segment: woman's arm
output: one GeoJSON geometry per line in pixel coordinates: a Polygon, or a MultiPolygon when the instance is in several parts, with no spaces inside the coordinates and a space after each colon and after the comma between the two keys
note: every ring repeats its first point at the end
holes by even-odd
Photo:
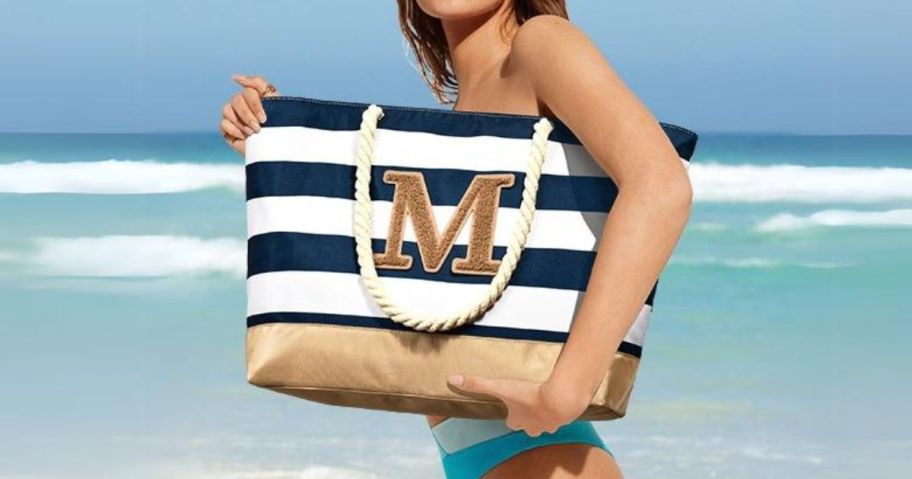
{"type": "Polygon", "coordinates": [[[507,418],[511,427],[525,429],[531,434],[554,429],[573,420],[583,412],[608,369],[619,345],[631,327],[681,234],[689,217],[692,195],[689,179],[679,157],[656,119],[625,85],[593,44],[576,28],[560,17],[538,16],[525,23],[514,38],[511,67],[526,77],[541,102],[569,127],[617,185],[619,193],[605,224],[587,290],[573,323],[569,338],[548,381],[537,388],[515,382],[473,377],[461,377],[461,388],[494,395],[506,401],[513,418],[507,418]]]}

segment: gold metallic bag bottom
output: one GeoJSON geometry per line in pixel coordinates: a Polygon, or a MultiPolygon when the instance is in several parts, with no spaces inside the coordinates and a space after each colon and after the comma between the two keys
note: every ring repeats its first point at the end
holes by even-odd
{"type": "MultiPolygon", "coordinates": [[[[540,381],[547,379],[563,347],[563,343],[380,329],[366,327],[302,323],[271,323],[249,327],[247,333],[247,360],[248,380],[251,384],[325,404],[400,412],[484,419],[505,418],[506,410],[502,403],[492,398],[466,393],[448,385],[447,376],[456,373],[540,381]]],[[[618,351],[607,376],[603,379],[581,419],[604,420],[619,418],[625,413],[639,362],[637,357],[618,351]]]]}

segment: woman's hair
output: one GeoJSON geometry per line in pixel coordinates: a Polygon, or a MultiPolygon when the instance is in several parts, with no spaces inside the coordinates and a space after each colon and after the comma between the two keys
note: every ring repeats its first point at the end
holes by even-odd
{"type": "MultiPolygon", "coordinates": [[[[458,90],[458,85],[453,70],[447,42],[440,19],[432,17],[423,11],[415,0],[397,0],[399,8],[399,21],[402,32],[415,56],[422,76],[438,100],[444,103],[450,103],[458,90]]],[[[512,9],[518,24],[521,25],[534,16],[548,14],[568,18],[565,0],[512,0],[512,9]]]]}

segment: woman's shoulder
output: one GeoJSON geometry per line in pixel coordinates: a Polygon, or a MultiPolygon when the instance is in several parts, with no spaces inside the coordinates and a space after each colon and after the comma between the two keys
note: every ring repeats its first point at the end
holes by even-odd
{"type": "Polygon", "coordinates": [[[560,16],[547,14],[543,14],[532,17],[521,24],[518,28],[514,38],[514,42],[534,42],[553,35],[564,33],[568,31],[581,31],[567,19],[560,16]]]}
{"type": "Polygon", "coordinates": [[[561,64],[572,64],[574,60],[584,59],[588,56],[594,55],[600,55],[582,30],[563,17],[552,15],[538,15],[524,22],[518,29],[513,38],[511,49],[511,60],[519,70],[533,73],[541,68],[552,71],[561,64]]]}
{"type": "Polygon", "coordinates": [[[513,40],[512,50],[514,54],[525,55],[533,54],[558,47],[564,49],[575,44],[588,41],[584,33],[567,19],[556,15],[538,15],[528,20],[519,26],[513,40]]]}

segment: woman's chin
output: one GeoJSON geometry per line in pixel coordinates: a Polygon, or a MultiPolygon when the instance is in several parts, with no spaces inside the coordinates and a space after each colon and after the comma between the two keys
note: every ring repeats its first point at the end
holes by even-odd
{"type": "Polygon", "coordinates": [[[457,21],[466,20],[489,14],[501,6],[505,0],[418,0],[418,4],[423,12],[432,17],[445,21],[457,21]]]}

